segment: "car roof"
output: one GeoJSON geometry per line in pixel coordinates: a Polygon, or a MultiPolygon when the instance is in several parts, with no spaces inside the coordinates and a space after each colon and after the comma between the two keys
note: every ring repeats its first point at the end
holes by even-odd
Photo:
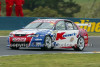
{"type": "Polygon", "coordinates": [[[51,22],[55,23],[56,21],[65,20],[67,19],[39,19],[32,22],[51,22]]]}

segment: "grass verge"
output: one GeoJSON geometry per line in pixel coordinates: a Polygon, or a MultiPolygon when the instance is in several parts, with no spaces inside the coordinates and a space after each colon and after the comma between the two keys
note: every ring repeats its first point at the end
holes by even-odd
{"type": "Polygon", "coordinates": [[[100,36],[100,33],[88,33],[89,36],[100,36]]]}
{"type": "Polygon", "coordinates": [[[43,54],[41,55],[26,55],[12,56],[4,57],[0,57],[0,67],[100,67],[100,62],[99,57],[100,59],[100,54],[43,54]]]}
{"type": "Polygon", "coordinates": [[[8,36],[11,31],[12,30],[0,30],[0,36],[8,36]]]}

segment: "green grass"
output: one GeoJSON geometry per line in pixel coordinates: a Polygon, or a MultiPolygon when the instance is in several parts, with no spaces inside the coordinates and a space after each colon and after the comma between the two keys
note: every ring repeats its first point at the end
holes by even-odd
{"type": "Polygon", "coordinates": [[[100,33],[88,33],[88,36],[100,36],[100,33]]]}
{"type": "MultiPolygon", "coordinates": [[[[0,31],[0,36],[8,36],[11,31],[12,30],[4,30],[6,31],[2,30],[4,31],[0,31]]],[[[88,33],[89,36],[100,36],[100,33],[88,33]]]]}
{"type": "Polygon", "coordinates": [[[0,36],[8,36],[11,31],[12,30],[1,30],[0,32],[0,36]]]}
{"type": "Polygon", "coordinates": [[[100,67],[100,59],[99,61],[100,57],[100,54],[43,54],[41,55],[26,55],[12,56],[4,57],[0,57],[0,67],[100,67]]]}

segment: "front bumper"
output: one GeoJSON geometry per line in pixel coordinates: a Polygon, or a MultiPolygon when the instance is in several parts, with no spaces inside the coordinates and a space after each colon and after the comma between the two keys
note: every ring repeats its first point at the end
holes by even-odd
{"type": "Polygon", "coordinates": [[[7,47],[37,47],[35,48],[40,47],[44,47],[44,39],[40,38],[35,38],[27,39],[27,41],[23,42],[18,41],[16,42],[12,41],[12,38],[8,37],[8,43],[7,47]]]}
{"type": "Polygon", "coordinates": [[[31,44],[27,43],[23,43],[18,42],[14,43],[6,46],[9,47],[37,47],[35,48],[40,47],[44,47],[44,44],[41,42],[34,42],[31,44]]]}

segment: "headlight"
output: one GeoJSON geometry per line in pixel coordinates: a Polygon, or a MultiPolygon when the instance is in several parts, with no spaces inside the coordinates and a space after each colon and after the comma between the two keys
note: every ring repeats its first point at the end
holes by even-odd
{"type": "Polygon", "coordinates": [[[35,34],[31,35],[26,36],[28,37],[38,37],[40,35],[38,34],[35,34]]]}
{"type": "Polygon", "coordinates": [[[13,34],[10,34],[9,37],[13,37],[13,34]]]}

